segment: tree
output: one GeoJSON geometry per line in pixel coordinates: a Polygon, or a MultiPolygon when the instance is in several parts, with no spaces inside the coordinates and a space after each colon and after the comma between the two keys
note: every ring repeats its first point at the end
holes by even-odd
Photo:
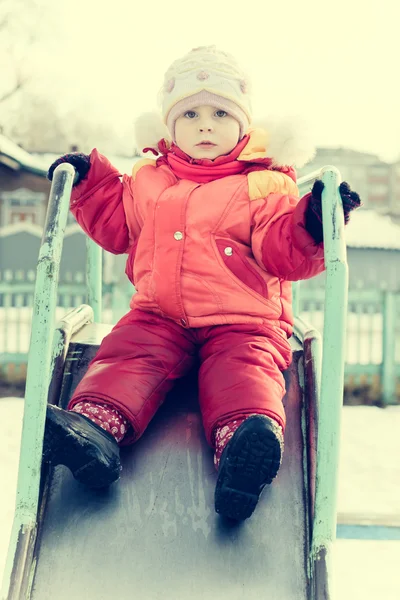
{"type": "Polygon", "coordinates": [[[27,59],[28,53],[38,35],[41,14],[40,5],[40,0],[0,0],[0,71],[2,75],[0,79],[0,105],[14,97],[18,91],[22,89],[29,79],[29,67],[27,59]]]}
{"type": "Polygon", "coordinates": [[[54,101],[49,97],[33,93],[26,89],[15,104],[15,110],[8,116],[7,125],[3,128],[5,134],[28,151],[34,152],[63,153],[69,152],[74,145],[82,152],[90,152],[93,147],[98,147],[102,152],[112,154],[123,154],[131,156],[135,153],[132,141],[133,137],[128,131],[123,135],[119,134],[111,124],[96,122],[91,115],[90,107],[84,104],[76,105],[73,110],[63,113],[54,101]]]}
{"type": "Polygon", "coordinates": [[[134,154],[133,140],[129,127],[121,133],[116,132],[113,124],[104,122],[103,117],[96,122],[92,106],[84,103],[83,99],[77,101],[73,107],[69,106],[68,113],[59,108],[60,100],[51,88],[52,80],[47,71],[46,50],[45,29],[49,29],[51,40],[57,39],[57,32],[62,29],[57,11],[57,4],[49,0],[0,0],[0,132],[8,136],[29,151],[62,153],[69,151],[72,145],[76,145],[82,151],[87,151],[96,146],[105,152],[130,155],[134,154]]]}
{"type": "Polygon", "coordinates": [[[62,153],[68,151],[68,140],[63,127],[61,118],[56,108],[52,102],[44,97],[36,96],[28,92],[24,92],[16,103],[16,110],[12,111],[7,120],[7,124],[4,128],[4,133],[14,141],[19,144],[27,151],[46,152],[62,153]]]}

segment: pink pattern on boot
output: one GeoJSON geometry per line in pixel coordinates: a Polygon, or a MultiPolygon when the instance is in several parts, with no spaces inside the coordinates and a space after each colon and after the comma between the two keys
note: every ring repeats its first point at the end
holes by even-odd
{"type": "Polygon", "coordinates": [[[71,411],[81,414],[88,418],[103,429],[112,435],[118,443],[122,441],[130,426],[128,420],[117,410],[106,404],[89,401],[81,401],[74,406],[71,411]]]}
{"type": "Polygon", "coordinates": [[[218,470],[220,459],[223,451],[226,445],[232,437],[238,428],[247,418],[251,416],[255,416],[255,414],[250,414],[243,417],[240,417],[231,421],[216,429],[215,434],[215,445],[214,464],[217,470],[218,470]]]}

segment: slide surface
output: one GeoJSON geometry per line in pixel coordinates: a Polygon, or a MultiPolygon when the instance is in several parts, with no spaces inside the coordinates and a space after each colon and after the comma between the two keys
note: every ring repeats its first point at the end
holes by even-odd
{"type": "MultiPolygon", "coordinates": [[[[85,600],[158,600],[243,599],[304,600],[308,599],[306,566],[309,543],[308,503],[302,425],[303,400],[299,377],[302,367],[302,349],[296,339],[292,338],[294,357],[292,365],[285,375],[288,390],[284,400],[287,416],[287,426],[283,464],[276,481],[264,491],[253,517],[238,526],[224,522],[214,511],[214,491],[216,479],[212,451],[205,442],[197,401],[195,373],[178,383],[139,442],[121,451],[123,469],[120,480],[107,491],[92,491],[79,484],[65,467],[59,466],[50,474],[47,488],[42,500],[42,514],[36,551],[36,568],[31,595],[34,600],[69,600],[73,598],[85,600]]],[[[60,405],[66,404],[108,328],[93,324],[87,326],[74,337],[69,348],[60,405]]]]}

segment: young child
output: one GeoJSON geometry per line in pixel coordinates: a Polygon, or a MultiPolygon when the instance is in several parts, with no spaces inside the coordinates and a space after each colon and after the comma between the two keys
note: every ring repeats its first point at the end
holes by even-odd
{"type": "MultiPolygon", "coordinates": [[[[104,487],[118,479],[120,473],[119,446],[137,442],[177,379],[186,374],[199,356],[199,399],[206,437],[215,452],[215,465],[218,470],[214,507],[218,513],[239,521],[248,518],[255,509],[262,489],[275,478],[281,463],[285,425],[283,372],[292,361],[288,339],[292,332],[291,281],[309,278],[324,270],[321,216],[322,181],[316,182],[311,193],[299,200],[293,164],[296,158],[292,144],[272,128],[251,129],[251,108],[248,79],[232,57],[212,46],[198,48],[173,63],[166,74],[162,94],[161,130],[147,114],[138,121],[138,138],[148,134],[151,139],[140,146],[157,157],[136,162],[131,176],[122,176],[95,148],[90,155],[72,154],[63,156],[49,168],[50,181],[57,165],[67,161],[75,166],[78,176],[72,193],[71,210],[84,231],[108,252],[128,254],[126,273],[137,289],[128,312],[105,339],[65,410],[48,405],[44,449],[45,460],[69,467],[77,480],[92,487],[104,487]]],[[[350,211],[361,204],[358,196],[344,182],[340,188],[347,223],[350,211]]]]}

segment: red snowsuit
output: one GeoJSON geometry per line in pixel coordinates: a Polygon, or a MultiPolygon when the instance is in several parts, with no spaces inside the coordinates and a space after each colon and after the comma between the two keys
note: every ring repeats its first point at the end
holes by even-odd
{"type": "Polygon", "coordinates": [[[174,383],[193,366],[196,354],[200,358],[199,398],[207,440],[212,444],[215,427],[233,418],[250,413],[267,414],[285,428],[285,417],[282,401],[285,390],[282,372],[291,362],[291,353],[288,338],[292,333],[291,281],[312,277],[324,269],[323,246],[316,244],[303,225],[309,194],[299,201],[294,169],[273,167],[256,129],[245,137],[230,154],[212,161],[191,159],[176,147],[159,146],[164,154],[156,160],[145,159],[135,165],[131,177],[124,175],[121,183],[119,172],[103,156],[93,149],[88,176],[73,189],[71,210],[86,233],[108,252],[128,254],[126,273],[137,289],[131,301],[131,310],[105,339],[69,404],[69,409],[84,399],[108,403],[119,410],[132,425],[134,431],[121,442],[130,443],[140,437],[174,383]]]}

